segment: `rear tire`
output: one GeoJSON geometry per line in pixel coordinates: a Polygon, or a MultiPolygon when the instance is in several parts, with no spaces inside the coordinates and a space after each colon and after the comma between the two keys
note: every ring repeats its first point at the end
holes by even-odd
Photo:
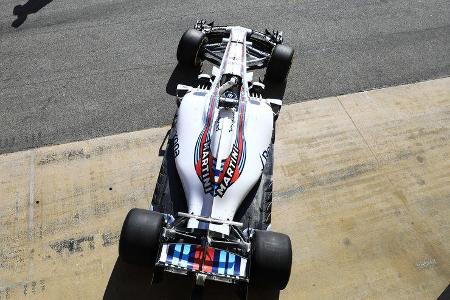
{"type": "Polygon", "coordinates": [[[143,209],[134,208],[129,211],[126,217],[121,232],[119,244],[119,255],[125,262],[136,265],[148,266],[150,267],[155,265],[159,248],[159,241],[164,221],[163,215],[157,212],[143,209]]]}
{"type": "Polygon", "coordinates": [[[275,46],[270,57],[268,65],[266,71],[266,77],[269,81],[278,83],[285,82],[289,73],[293,58],[294,51],[291,47],[284,45],[279,44],[275,46]]]}
{"type": "Polygon", "coordinates": [[[254,288],[262,288],[274,290],[281,290],[285,288],[289,280],[292,262],[292,248],[289,236],[281,233],[266,231],[256,230],[251,240],[252,248],[250,278],[250,286],[254,288]]]}
{"type": "Polygon", "coordinates": [[[182,36],[178,45],[177,52],[177,59],[179,63],[188,66],[194,67],[198,67],[201,63],[200,55],[200,51],[202,47],[207,41],[206,35],[202,32],[195,29],[189,29],[182,36]]]}

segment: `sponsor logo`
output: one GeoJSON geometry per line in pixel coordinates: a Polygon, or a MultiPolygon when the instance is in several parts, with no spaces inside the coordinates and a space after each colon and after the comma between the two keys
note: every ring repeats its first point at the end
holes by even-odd
{"type": "Polygon", "coordinates": [[[222,180],[218,183],[217,184],[216,195],[223,197],[223,196],[228,188],[239,178],[240,172],[238,167],[239,149],[236,144],[235,144],[229,157],[227,160],[228,162],[227,167],[223,172],[222,180]]]}
{"type": "Polygon", "coordinates": [[[202,181],[205,193],[212,193],[213,188],[210,179],[211,170],[210,165],[211,158],[210,153],[210,142],[208,137],[208,141],[204,143],[202,149],[201,155],[200,172],[199,177],[200,175],[200,180],[202,181]]]}
{"type": "Polygon", "coordinates": [[[260,158],[262,166],[261,170],[263,170],[268,160],[270,152],[270,144],[269,147],[260,154],[260,158]]]}
{"type": "Polygon", "coordinates": [[[200,151],[196,156],[199,158],[195,164],[196,172],[203,185],[204,191],[207,194],[222,197],[230,186],[237,180],[242,172],[245,162],[245,141],[241,142],[241,147],[236,143],[233,145],[232,150],[228,158],[223,161],[222,166],[223,166],[222,170],[217,170],[213,167],[215,160],[210,151],[210,140],[208,136],[201,145],[196,146],[200,151]]]}

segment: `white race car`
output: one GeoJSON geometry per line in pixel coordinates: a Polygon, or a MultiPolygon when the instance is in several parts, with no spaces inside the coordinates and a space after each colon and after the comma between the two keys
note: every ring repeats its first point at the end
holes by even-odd
{"type": "Polygon", "coordinates": [[[197,67],[205,60],[213,63],[212,75],[201,74],[195,87],[178,84],[177,89],[178,109],[170,133],[166,152],[150,210],[132,208],[124,221],[119,244],[119,255],[125,262],[153,267],[153,283],[166,272],[194,275],[197,286],[203,286],[206,279],[238,284],[248,289],[263,287],[279,291],[287,286],[291,269],[292,251],[290,238],[286,235],[270,231],[271,213],[273,145],[276,119],[282,103],[280,99],[264,99],[264,84],[253,81],[251,69],[266,68],[265,80],[269,82],[285,82],[293,59],[293,49],[283,44],[282,32],[259,32],[237,26],[215,26],[199,20],[194,28],[186,31],[179,42],[176,59],[184,66],[197,67]]]}

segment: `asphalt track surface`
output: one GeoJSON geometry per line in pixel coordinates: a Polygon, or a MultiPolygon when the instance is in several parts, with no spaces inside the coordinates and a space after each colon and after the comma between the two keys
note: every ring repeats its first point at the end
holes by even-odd
{"type": "Polygon", "coordinates": [[[216,20],[216,24],[235,24],[261,30],[266,28],[284,30],[286,43],[295,48],[296,55],[286,89],[280,88],[278,93],[287,103],[448,76],[450,72],[450,4],[448,0],[413,1],[401,0],[363,0],[247,1],[152,1],[135,0],[54,1],[32,16],[17,30],[9,26],[13,20],[12,8],[21,1],[4,0],[0,5],[0,153],[12,152],[24,149],[132,131],[169,124],[175,111],[174,88],[178,82],[189,82],[190,77],[176,68],[175,52],[180,35],[198,19],[216,20]]]}

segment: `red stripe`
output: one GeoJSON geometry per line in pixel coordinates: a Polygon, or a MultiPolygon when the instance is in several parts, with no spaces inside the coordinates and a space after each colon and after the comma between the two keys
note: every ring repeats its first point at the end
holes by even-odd
{"type": "MultiPolygon", "coordinates": [[[[242,136],[243,138],[243,131],[242,133],[243,127],[244,109],[244,103],[243,99],[241,99],[242,103],[240,111],[240,119],[238,135],[238,149],[239,149],[237,161],[236,163],[239,165],[241,159],[243,147],[243,141],[242,136]]],[[[238,169],[237,165],[236,168],[237,169],[238,169]]]]}
{"type": "Polygon", "coordinates": [[[226,173],[226,171],[228,167],[229,163],[231,159],[230,155],[226,160],[223,167],[219,177],[219,179],[217,183],[219,185],[221,184],[224,177],[226,173]]]}
{"type": "Polygon", "coordinates": [[[197,175],[200,177],[202,176],[201,167],[202,160],[200,159],[197,163],[195,167],[197,175]]]}
{"type": "Polygon", "coordinates": [[[200,266],[202,262],[203,252],[203,248],[201,246],[197,245],[195,250],[195,254],[193,266],[193,270],[200,270],[200,266]]]}
{"type": "MultiPolygon", "coordinates": [[[[210,100],[210,106],[208,114],[208,117],[207,126],[209,126],[211,120],[213,109],[213,108],[215,101],[214,102],[216,95],[217,92],[215,91],[213,94],[211,99],[210,100]]],[[[216,89],[217,91],[217,88],[216,89]]]]}
{"type": "Polygon", "coordinates": [[[203,271],[206,272],[212,272],[214,257],[214,248],[210,247],[208,247],[206,252],[206,256],[205,263],[202,268],[203,271]]]}
{"type": "Polygon", "coordinates": [[[203,151],[203,145],[205,144],[208,132],[206,129],[205,130],[202,137],[200,144],[200,150],[202,154],[203,151]]]}

